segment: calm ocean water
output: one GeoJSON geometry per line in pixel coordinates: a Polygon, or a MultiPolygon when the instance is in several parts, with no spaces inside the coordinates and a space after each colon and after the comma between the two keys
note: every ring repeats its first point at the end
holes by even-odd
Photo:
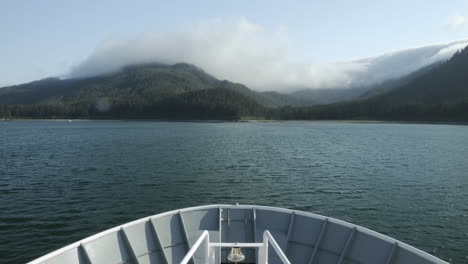
{"type": "Polygon", "coordinates": [[[132,220],[173,209],[205,204],[224,203],[258,204],[302,210],[334,217],[364,226],[403,241],[453,263],[468,263],[468,126],[438,125],[314,123],[191,123],[86,121],[82,122],[0,122],[0,263],[24,263],[58,248],[95,233],[132,220]]]}

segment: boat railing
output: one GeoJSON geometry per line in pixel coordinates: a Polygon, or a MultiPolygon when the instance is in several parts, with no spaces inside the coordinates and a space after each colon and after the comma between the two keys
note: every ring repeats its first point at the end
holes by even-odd
{"type": "Polygon", "coordinates": [[[290,262],[274,238],[268,230],[265,230],[263,234],[263,243],[233,243],[215,242],[211,243],[209,237],[209,232],[205,229],[187,253],[180,263],[181,264],[188,264],[202,244],[204,244],[204,251],[201,257],[203,258],[200,262],[210,264],[216,264],[212,253],[213,248],[224,248],[228,247],[233,248],[258,248],[258,264],[268,264],[268,248],[270,243],[277,254],[283,264],[291,264],[290,262]]]}

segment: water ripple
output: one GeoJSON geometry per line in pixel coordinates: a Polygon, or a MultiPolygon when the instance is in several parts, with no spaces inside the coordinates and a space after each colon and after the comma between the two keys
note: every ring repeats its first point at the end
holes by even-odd
{"type": "Polygon", "coordinates": [[[0,122],[0,263],[23,263],[82,238],[123,223],[167,210],[212,203],[235,203],[268,205],[308,211],[339,218],[370,228],[401,240],[454,263],[466,263],[468,259],[468,180],[466,176],[468,151],[468,126],[306,123],[209,123],[103,122],[0,122]]]}

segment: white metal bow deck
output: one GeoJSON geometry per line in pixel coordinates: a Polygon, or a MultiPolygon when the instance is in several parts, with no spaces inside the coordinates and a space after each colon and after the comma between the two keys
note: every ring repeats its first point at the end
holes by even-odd
{"type": "Polygon", "coordinates": [[[86,264],[109,263],[161,264],[213,264],[228,263],[227,257],[232,247],[240,247],[246,258],[241,263],[290,263],[297,264],[328,263],[356,264],[360,263],[379,264],[411,264],[448,263],[422,251],[391,238],[362,227],[339,220],[305,212],[272,207],[243,205],[207,205],[166,212],[122,225],[105,231],[72,244],[33,261],[28,264],[86,264]]]}

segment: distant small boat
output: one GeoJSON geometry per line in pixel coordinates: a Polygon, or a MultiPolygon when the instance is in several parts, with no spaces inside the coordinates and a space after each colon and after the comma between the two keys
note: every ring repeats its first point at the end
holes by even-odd
{"type": "Polygon", "coordinates": [[[247,263],[292,263],[296,264],[325,263],[413,264],[447,263],[429,254],[396,240],[365,228],[332,218],[305,212],[280,208],[246,205],[207,205],[166,212],[121,225],[84,239],[30,262],[29,264],[106,263],[122,263],[183,264],[192,263],[196,264],[247,263]]]}
{"type": "Polygon", "coordinates": [[[69,119],[68,122],[72,122],[73,121],[69,119]]]}

